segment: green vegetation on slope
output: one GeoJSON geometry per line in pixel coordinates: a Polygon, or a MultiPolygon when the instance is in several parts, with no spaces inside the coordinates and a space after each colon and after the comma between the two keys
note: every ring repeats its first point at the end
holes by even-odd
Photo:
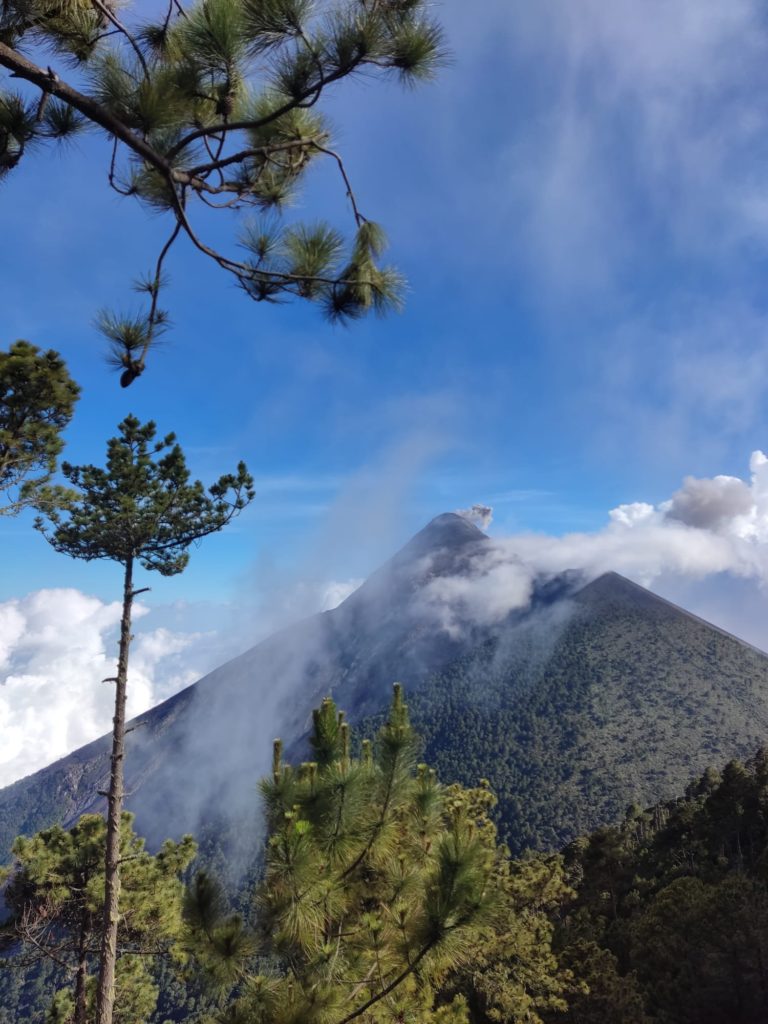
{"type": "MultiPolygon", "coordinates": [[[[272,778],[265,784],[270,834],[252,933],[242,927],[203,876],[188,887],[183,937],[184,969],[166,956],[139,979],[142,998],[159,993],[158,1007],[148,1020],[207,1024],[244,1019],[256,1024],[316,1021],[320,1024],[379,1024],[400,1019],[423,1024],[765,1024],[768,1005],[768,749],[745,762],[730,761],[721,773],[709,768],[680,797],[647,808],[631,805],[620,823],[572,841],[561,854],[531,853],[511,861],[496,842],[490,789],[439,785],[432,771],[415,763],[417,749],[400,696],[375,748],[364,742],[359,757],[351,756],[347,724],[328,700],[316,718],[312,761],[290,771],[277,748],[272,778]]],[[[7,965],[0,973],[1,1021],[71,1021],[66,997],[56,999],[57,1015],[46,1017],[55,989],[72,985],[43,961],[29,972],[7,965]]],[[[81,843],[55,828],[17,847],[21,871],[41,877],[16,887],[15,909],[47,883],[52,853],[79,871],[81,843]]],[[[68,920],[50,935],[67,950],[67,931],[91,905],[57,868],[52,890],[68,920]]],[[[140,886],[134,895],[152,917],[158,893],[141,897],[140,886]]],[[[84,818],[80,827],[92,830],[97,818],[84,818]]],[[[137,872],[154,861],[142,853],[137,872]]]]}
{"type": "MultiPolygon", "coordinates": [[[[101,815],[84,815],[70,831],[56,825],[29,838],[19,837],[13,847],[13,866],[0,873],[5,909],[8,915],[0,937],[13,954],[6,968],[12,972],[21,966],[34,967],[46,962],[59,970],[54,1019],[81,1024],[92,1018],[95,980],[103,934],[103,908],[105,881],[104,860],[107,826],[101,815]]],[[[123,868],[122,897],[117,950],[122,1022],[144,1021],[154,1008],[158,997],[149,970],[153,957],[169,955],[182,932],[182,875],[195,855],[195,844],[189,836],[180,843],[166,842],[158,855],[152,856],[144,850],[144,841],[134,834],[131,814],[122,815],[120,835],[120,857],[123,868]]]]}
{"type": "Polygon", "coordinates": [[[594,1024],[607,1020],[623,1024],[763,1024],[768,1016],[768,752],[764,748],[745,764],[730,761],[721,774],[710,769],[681,798],[648,809],[630,808],[623,823],[574,842],[565,853],[566,869],[576,893],[560,917],[555,943],[562,961],[593,989],[571,999],[572,1024],[594,1024]]]}
{"type": "Polygon", "coordinates": [[[693,773],[734,756],[746,757],[768,737],[768,659],[758,651],[611,574],[586,587],[574,600],[572,618],[548,635],[543,627],[536,641],[540,650],[512,656],[500,649],[500,641],[490,641],[421,684],[410,697],[414,724],[425,740],[424,756],[442,777],[470,786],[487,777],[498,798],[498,822],[502,836],[515,854],[527,849],[559,849],[576,835],[620,819],[629,803],[647,804],[682,791],[693,773]]]}

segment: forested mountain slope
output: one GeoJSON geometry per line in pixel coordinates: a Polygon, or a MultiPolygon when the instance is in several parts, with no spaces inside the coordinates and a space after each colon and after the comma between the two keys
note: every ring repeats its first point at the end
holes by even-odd
{"type": "MultiPolygon", "coordinates": [[[[575,835],[620,818],[630,803],[645,804],[670,797],[685,787],[691,775],[726,757],[745,757],[768,739],[768,660],[762,653],[611,572],[590,583],[571,598],[572,613],[564,625],[553,624],[548,634],[552,643],[545,656],[532,644],[525,650],[526,633],[533,628],[530,620],[516,628],[521,640],[512,656],[498,651],[510,637],[495,637],[426,681],[410,699],[415,724],[426,740],[426,758],[443,777],[469,783],[485,775],[498,795],[502,831],[515,852],[530,846],[556,849],[575,835]]],[[[555,609],[539,613],[544,635],[547,618],[555,609]]]]}
{"type": "MultiPolygon", "coordinates": [[[[151,842],[212,826],[252,845],[260,828],[255,781],[268,767],[272,736],[280,733],[298,757],[311,708],[328,692],[358,721],[373,719],[388,701],[393,679],[404,682],[416,727],[426,739],[426,757],[445,779],[472,783],[486,776],[499,794],[502,830],[516,851],[527,845],[556,848],[578,833],[619,818],[630,802],[647,803],[670,796],[706,765],[748,755],[768,738],[768,657],[613,573],[587,583],[573,575],[536,580],[530,604],[491,626],[470,620],[448,633],[428,610],[425,595],[435,580],[472,577],[492,541],[461,517],[446,514],[434,520],[336,610],[305,620],[273,636],[140,718],[129,738],[127,785],[138,828],[151,842]]],[[[0,846],[5,854],[13,837],[98,807],[108,767],[107,746],[103,739],[0,792],[0,846]]]]}
{"type": "MultiPolygon", "coordinates": [[[[730,762],[720,771],[710,767],[687,787],[684,796],[644,809],[632,807],[620,825],[601,829],[572,843],[565,853],[566,873],[574,891],[558,915],[555,946],[562,967],[569,968],[590,992],[571,996],[568,1020],[576,1024],[762,1024],[768,1019],[768,892],[765,867],[768,850],[768,752],[764,748],[744,763],[730,762]]],[[[550,1024],[563,1019],[555,1013],[550,1024]]]]}

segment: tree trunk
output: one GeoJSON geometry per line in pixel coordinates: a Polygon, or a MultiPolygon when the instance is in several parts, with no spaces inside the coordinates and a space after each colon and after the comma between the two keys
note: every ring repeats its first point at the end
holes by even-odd
{"type": "Polygon", "coordinates": [[[96,1011],[96,1024],[112,1024],[115,995],[115,977],[119,912],[120,878],[120,830],[124,796],[124,754],[126,697],[128,660],[131,637],[131,614],[134,595],[132,587],[133,559],[131,558],[124,564],[124,584],[118,667],[114,710],[110,781],[109,785],[105,867],[105,891],[103,917],[103,932],[101,946],[96,1011]]]}

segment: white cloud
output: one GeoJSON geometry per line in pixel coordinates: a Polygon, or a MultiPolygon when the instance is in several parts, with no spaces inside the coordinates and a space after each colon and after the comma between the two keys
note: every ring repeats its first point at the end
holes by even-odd
{"type": "MultiPolygon", "coordinates": [[[[114,692],[112,684],[101,681],[115,674],[118,632],[121,610],[119,602],[105,603],[76,589],[44,589],[0,604],[0,788],[43,767],[111,730],[114,692]]],[[[288,621],[336,607],[363,581],[351,580],[299,584],[276,597],[271,613],[241,621],[228,606],[150,608],[135,604],[133,620],[143,620],[144,628],[138,628],[131,648],[128,693],[129,718],[155,706],[288,621]],[[152,627],[153,620],[171,620],[174,629],[165,624],[152,627]],[[187,625],[192,622],[205,627],[192,632],[187,625]]]]}
{"type": "MultiPolygon", "coordinates": [[[[43,589],[21,598],[0,603],[0,734],[3,740],[0,750],[0,787],[32,772],[109,731],[113,712],[114,686],[101,680],[115,674],[117,630],[121,612],[119,603],[105,603],[74,589],[43,589]]],[[[128,713],[132,716],[148,708],[197,678],[201,654],[194,646],[202,634],[180,634],[161,628],[138,632],[132,650],[128,692],[128,713]]],[[[135,619],[148,615],[147,608],[135,606],[135,619]]]]}
{"type": "Polygon", "coordinates": [[[321,598],[319,604],[319,611],[328,611],[334,609],[355,591],[364,581],[360,578],[343,581],[332,581],[323,585],[320,590],[320,594],[321,598]]]}
{"type": "Polygon", "coordinates": [[[436,620],[439,627],[455,637],[459,636],[469,624],[495,624],[502,621],[513,609],[526,606],[530,600],[534,575],[527,565],[501,543],[497,542],[487,546],[482,555],[477,555],[471,569],[454,576],[435,576],[426,585],[418,598],[420,609],[436,620]]]}
{"type": "Polygon", "coordinates": [[[707,480],[688,477],[672,498],[657,505],[644,502],[624,503],[611,511],[605,528],[591,533],[573,533],[558,537],[531,533],[495,539],[480,547],[468,570],[456,576],[435,576],[424,589],[423,606],[444,628],[454,633],[465,624],[499,622],[512,611],[527,606],[536,579],[579,569],[589,579],[609,571],[617,571],[647,586],[662,578],[667,590],[674,590],[674,580],[701,580],[723,574],[752,581],[762,588],[768,583],[768,458],[759,450],[750,457],[750,481],[722,475],[707,480]]]}
{"type": "Polygon", "coordinates": [[[643,522],[647,522],[653,518],[655,514],[654,506],[645,502],[634,502],[620,505],[609,512],[610,520],[620,526],[625,526],[630,527],[643,522]]]}

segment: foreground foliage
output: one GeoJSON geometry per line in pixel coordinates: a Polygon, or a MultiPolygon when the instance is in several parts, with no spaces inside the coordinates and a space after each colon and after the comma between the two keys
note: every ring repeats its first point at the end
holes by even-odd
{"type": "MultiPolygon", "coordinates": [[[[166,959],[153,968],[159,1003],[153,1021],[301,1022],[331,1024],[354,1020],[378,1022],[404,1019],[419,1024],[462,1024],[485,1019],[542,1024],[541,1012],[564,1006],[571,980],[552,953],[552,911],[570,895],[559,857],[510,862],[490,817],[496,800],[485,784],[471,790],[439,783],[433,771],[417,761],[421,741],[413,732],[399,685],[387,720],[374,741],[362,741],[359,756],[353,756],[349,725],[328,699],[316,713],[311,741],[314,759],[295,770],[283,762],[281,745],[276,742],[272,776],[263,783],[269,830],[265,869],[256,895],[254,931],[229,912],[217,882],[201,871],[189,882],[184,900],[184,931],[173,947],[187,959],[182,974],[166,959]]],[[[49,1001],[56,982],[39,969],[27,973],[22,992],[12,980],[25,972],[0,973],[0,995],[18,1019],[41,1020],[39,1007],[49,1001]]],[[[125,1004],[119,972],[117,1009],[125,1004]]],[[[57,997],[64,1010],[69,1006],[67,993],[57,997]]]]}
{"type": "Polygon", "coordinates": [[[417,764],[418,742],[411,728],[400,688],[396,686],[389,718],[373,744],[364,740],[359,758],[352,755],[349,725],[328,698],[315,713],[311,742],[314,760],[295,769],[283,763],[280,743],[276,741],[272,777],[263,783],[269,831],[264,879],[257,896],[257,917],[265,951],[274,959],[275,969],[249,978],[243,994],[232,1009],[235,1018],[262,1024],[343,1024],[403,1019],[424,1021],[464,1019],[460,1002],[449,1010],[433,1008],[438,985],[451,969],[466,961],[499,910],[499,878],[504,863],[491,832],[481,828],[485,810],[460,789],[441,786],[426,765],[417,764]]]}
{"type": "Polygon", "coordinates": [[[95,128],[108,143],[104,169],[110,188],[169,216],[171,224],[151,270],[136,286],[146,295],[147,309],[135,315],[102,314],[101,323],[126,386],[143,372],[148,351],[169,322],[159,302],[166,258],[180,236],[232,276],[252,299],[274,301],[293,295],[322,304],[331,318],[352,318],[398,305],[401,288],[397,273],[379,264],[384,242],[382,231],[362,214],[320,105],[327,91],[339,81],[364,72],[369,77],[394,76],[409,85],[431,76],[442,61],[441,33],[422,0],[202,0],[164,0],[150,9],[135,3],[118,7],[109,0],[8,0],[0,6],[0,66],[9,73],[0,83],[0,176],[24,166],[33,149],[95,128]],[[317,160],[331,161],[350,208],[351,239],[324,222],[284,224],[279,213],[317,160]],[[241,225],[240,250],[220,247],[210,221],[232,216],[220,210],[254,210],[258,217],[241,225]],[[29,57],[41,48],[52,56],[47,68],[29,57]]]}
{"type": "MultiPolygon", "coordinates": [[[[30,838],[19,837],[14,845],[14,864],[4,872],[4,901],[10,916],[3,929],[3,943],[18,950],[5,969],[15,971],[44,961],[56,966],[60,986],[50,1009],[50,1022],[81,1024],[93,1019],[95,1006],[95,975],[103,936],[106,824],[100,815],[86,815],[69,831],[57,825],[30,838]]],[[[155,857],[145,851],[143,840],[133,833],[131,814],[122,815],[120,834],[120,856],[122,863],[121,911],[117,942],[117,982],[120,993],[120,1007],[114,1018],[124,1024],[141,1024],[154,1010],[158,993],[150,968],[153,957],[169,955],[183,934],[183,886],[180,877],[195,855],[195,845],[190,836],[175,844],[169,840],[155,857]]]]}
{"type": "MultiPolygon", "coordinates": [[[[270,837],[251,930],[230,911],[215,881],[202,873],[189,882],[182,906],[176,875],[168,873],[169,898],[158,881],[143,890],[152,858],[126,859],[127,892],[121,942],[138,954],[149,930],[176,959],[165,957],[148,976],[146,955],[118,978],[120,1019],[219,1024],[395,1024],[762,1024],[768,1015],[768,752],[704,773],[681,798],[644,809],[632,806],[621,823],[576,840],[559,855],[537,853],[513,861],[496,841],[492,794],[485,784],[470,790],[439,783],[433,771],[418,762],[419,747],[398,687],[388,720],[373,743],[363,741],[356,757],[346,719],[328,699],[315,714],[311,761],[291,769],[276,743],[272,776],[263,783],[270,837]]],[[[56,955],[73,956],[83,912],[98,931],[97,899],[104,872],[93,857],[94,887],[67,889],[79,848],[87,850],[94,829],[103,844],[104,822],[85,817],[75,831],[52,829],[17,844],[19,859],[8,896],[16,911],[16,939],[25,920],[17,893],[41,893],[41,907],[50,907],[50,886],[56,891],[57,927],[33,934],[54,939],[56,955]],[[34,885],[20,873],[22,861],[37,873],[34,885]]],[[[40,1021],[61,978],[39,969],[45,958],[26,945],[34,969],[0,971],[0,993],[11,1019],[40,1021]]],[[[75,1004],[72,980],[57,994],[49,1023],[72,1024],[75,1004]]],[[[168,845],[167,865],[185,863],[189,848],[168,845]]]]}
{"type": "MultiPolygon", "coordinates": [[[[503,1021],[513,1024],[541,1024],[549,1012],[557,1017],[568,1008],[568,998],[580,988],[571,971],[561,964],[553,949],[555,922],[562,908],[574,894],[567,882],[561,858],[555,855],[538,855],[504,863],[501,883],[502,905],[496,926],[485,934],[465,963],[451,973],[443,984],[441,998],[458,996],[466,1002],[469,1022],[480,1024],[503,1021]]],[[[489,820],[485,828],[495,828],[489,820]]],[[[491,795],[485,790],[486,801],[491,795]]]]}
{"type": "Polygon", "coordinates": [[[610,1020],[628,1024],[758,1024],[768,1018],[768,755],[764,749],[746,763],[730,762],[721,773],[710,770],[688,788],[684,798],[647,809],[632,807],[621,825],[601,830],[572,844],[565,857],[576,894],[558,928],[557,942],[561,958],[588,984],[589,992],[574,1000],[571,1019],[578,1024],[610,1020]]]}
{"type": "Polygon", "coordinates": [[[41,489],[50,479],[63,446],[61,434],[71,419],[81,390],[71,377],[61,356],[53,350],[43,352],[27,341],[15,341],[7,351],[0,351],[0,490],[5,496],[5,503],[0,505],[0,515],[12,515],[33,504],[41,489]]]}

